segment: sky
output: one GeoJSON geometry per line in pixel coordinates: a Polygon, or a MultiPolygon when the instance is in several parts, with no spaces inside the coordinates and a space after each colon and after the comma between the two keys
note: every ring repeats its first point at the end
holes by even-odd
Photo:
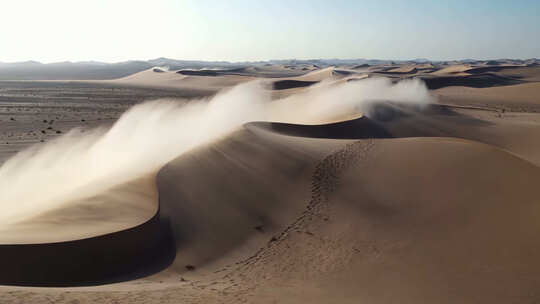
{"type": "Polygon", "coordinates": [[[94,60],[108,62],[131,60],[145,60],[161,57],[190,60],[254,61],[274,59],[358,58],[399,60],[421,58],[434,60],[518,58],[522,59],[540,57],[540,0],[456,0],[448,1],[426,0],[349,0],[285,0],[154,0],[150,1],[128,0],[0,0],[0,62],[35,60],[42,62],[79,61],[94,60]]]}

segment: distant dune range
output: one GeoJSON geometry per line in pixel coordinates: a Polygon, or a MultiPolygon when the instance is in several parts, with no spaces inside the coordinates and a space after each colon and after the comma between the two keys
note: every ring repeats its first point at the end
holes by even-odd
{"type": "MultiPolygon", "coordinates": [[[[300,76],[294,74],[290,75],[291,69],[288,73],[285,68],[265,67],[247,69],[243,68],[224,70],[181,70],[177,72],[181,75],[188,76],[215,78],[206,80],[205,84],[212,86],[212,83],[223,83],[220,87],[228,85],[261,77],[268,78],[274,83],[274,89],[281,90],[308,86],[316,82],[332,76],[326,74],[322,77],[313,78],[307,75],[316,75],[318,71],[330,71],[334,77],[350,80],[360,77],[391,77],[397,80],[405,78],[422,78],[430,89],[436,89],[459,86],[479,88],[514,85],[516,84],[540,81],[540,68],[513,65],[505,66],[468,66],[456,66],[441,68],[436,67],[430,68],[409,66],[403,67],[370,67],[365,71],[356,71],[352,67],[326,68],[321,70],[315,69],[307,70],[308,73],[300,76]],[[287,78],[282,80],[271,80],[273,78],[287,78]]],[[[178,81],[160,82],[160,86],[177,87],[182,87],[193,84],[188,81],[178,83],[182,76],[178,77],[172,75],[168,77],[178,81]]],[[[137,76],[130,76],[131,81],[135,80],[137,76]]],[[[139,83],[148,82],[142,79],[139,83]]],[[[193,82],[200,83],[200,79],[193,82]]]]}
{"type": "Polygon", "coordinates": [[[495,62],[475,64],[432,65],[420,64],[348,65],[318,68],[312,65],[260,66],[254,69],[145,70],[118,80],[85,82],[95,86],[144,87],[181,90],[188,87],[205,94],[263,77],[274,99],[290,96],[323,86],[384,76],[397,81],[414,76],[423,79],[439,101],[426,106],[375,100],[364,114],[318,124],[253,121],[225,137],[181,155],[161,169],[156,177],[160,208],[142,224],[116,232],[68,242],[37,244],[0,244],[0,285],[79,286],[119,283],[85,288],[55,289],[46,293],[31,288],[14,291],[8,287],[0,287],[0,294],[4,299],[43,302],[49,297],[61,303],[76,299],[83,301],[188,303],[249,302],[325,303],[388,302],[486,303],[531,302],[540,300],[540,241],[536,236],[540,228],[539,214],[540,152],[540,132],[540,68],[524,63],[495,62]],[[267,77],[257,75],[267,68],[267,77]]]}

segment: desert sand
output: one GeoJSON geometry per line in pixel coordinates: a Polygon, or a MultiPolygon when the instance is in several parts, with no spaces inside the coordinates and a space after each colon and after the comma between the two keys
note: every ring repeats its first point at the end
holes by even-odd
{"type": "MultiPolygon", "coordinates": [[[[0,81],[0,154],[2,162],[34,145],[48,146],[73,128],[88,132],[97,127],[110,128],[129,107],[147,100],[168,98],[182,105],[232,91],[235,86],[260,81],[271,105],[267,113],[180,153],[151,173],[92,196],[69,202],[0,227],[0,303],[535,303],[540,301],[540,219],[540,140],[540,67],[529,63],[405,63],[398,64],[325,66],[304,64],[247,66],[242,68],[167,69],[159,66],[116,79],[0,81]],[[346,99],[357,85],[382,78],[391,80],[382,87],[393,93],[360,91],[372,97],[358,104],[346,99]],[[420,105],[394,88],[412,78],[423,80],[426,92],[432,97],[420,105]],[[310,113],[309,108],[334,109],[347,100],[332,116],[327,111],[310,113]]],[[[176,131],[180,134],[197,134],[188,122],[176,131]]],[[[167,139],[173,147],[176,134],[167,139]]],[[[27,184],[28,192],[37,185],[27,184]]]]}

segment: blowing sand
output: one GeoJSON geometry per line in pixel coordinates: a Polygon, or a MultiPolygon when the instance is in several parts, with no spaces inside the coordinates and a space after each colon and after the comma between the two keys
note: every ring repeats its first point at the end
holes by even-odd
{"type": "MultiPolygon", "coordinates": [[[[58,181],[47,183],[33,174],[30,158],[18,156],[21,162],[3,174],[2,187],[13,190],[12,201],[2,202],[4,208],[13,208],[13,218],[6,213],[0,236],[0,303],[381,303],[534,303],[540,300],[540,262],[538,183],[540,179],[540,119],[536,67],[500,67],[485,71],[483,66],[405,66],[376,66],[355,73],[353,67],[339,67],[356,74],[336,73],[334,68],[306,70],[303,76],[294,76],[287,66],[199,73],[148,70],[114,81],[26,82],[1,82],[0,93],[1,154],[4,160],[34,144],[52,148],[79,142],[98,125],[122,131],[103,147],[119,146],[121,161],[107,166],[107,174],[88,181],[87,192],[60,191],[48,205],[47,193],[56,193],[58,181]],[[151,116],[161,102],[144,103],[130,112],[142,113],[117,119],[130,105],[156,98],[175,99],[165,115],[151,116]],[[68,141],[61,135],[78,126],[85,132],[68,141]],[[43,189],[46,184],[52,188],[31,197],[18,190],[43,189]],[[404,78],[425,78],[429,91],[419,82],[404,78]],[[195,111],[193,116],[184,116],[186,105],[195,111]],[[263,78],[256,88],[252,89],[252,80],[263,78]],[[135,139],[124,142],[127,133],[135,139]]],[[[37,167],[47,180],[47,170],[66,172],[65,164],[79,168],[62,183],[71,186],[69,179],[84,181],[82,169],[96,154],[77,151],[77,158],[37,167]]]]}

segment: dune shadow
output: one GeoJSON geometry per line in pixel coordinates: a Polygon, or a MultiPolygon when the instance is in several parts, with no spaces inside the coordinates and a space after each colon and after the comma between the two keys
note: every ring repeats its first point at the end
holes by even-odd
{"type": "Polygon", "coordinates": [[[470,74],[481,74],[491,72],[498,72],[504,70],[508,70],[520,68],[523,68],[523,66],[487,66],[485,67],[475,67],[468,70],[466,72],[470,74]]]}
{"type": "Polygon", "coordinates": [[[246,69],[244,68],[234,68],[236,69],[216,70],[205,69],[199,70],[181,70],[176,72],[176,73],[184,75],[193,76],[214,76],[235,75],[242,75],[246,74],[246,69]]]}
{"type": "Polygon", "coordinates": [[[445,128],[445,123],[467,126],[485,126],[491,123],[454,111],[451,106],[436,104],[421,105],[400,103],[384,101],[375,101],[370,103],[366,115],[356,119],[320,125],[307,125],[271,122],[252,122],[245,125],[249,127],[255,127],[290,136],[314,138],[341,139],[391,138],[414,137],[456,136],[450,128],[445,128]]]}
{"type": "Polygon", "coordinates": [[[320,125],[305,125],[284,123],[268,122],[253,122],[248,124],[248,127],[256,127],[272,131],[280,134],[292,136],[314,138],[341,139],[383,138],[389,138],[393,136],[382,127],[365,116],[357,119],[342,122],[320,125]]]}
{"type": "Polygon", "coordinates": [[[171,264],[174,258],[175,250],[171,236],[169,223],[161,218],[159,212],[151,219],[138,226],[125,230],[100,236],[84,239],[57,243],[0,245],[0,285],[34,286],[47,287],[89,286],[120,282],[144,277],[163,270],[171,264]]]}
{"type": "Polygon", "coordinates": [[[514,85],[524,82],[511,78],[503,77],[495,74],[487,73],[481,73],[483,74],[478,74],[462,76],[440,76],[442,77],[424,76],[420,77],[425,83],[428,89],[432,90],[450,86],[461,86],[478,88],[482,88],[498,86],[514,85]]]}
{"type": "Polygon", "coordinates": [[[419,71],[418,70],[417,68],[413,68],[407,71],[389,71],[394,68],[390,68],[390,70],[386,70],[376,71],[377,74],[390,75],[402,75],[415,74],[419,71]]]}
{"type": "Polygon", "coordinates": [[[280,80],[272,83],[272,86],[273,90],[282,90],[294,88],[307,87],[317,83],[317,81],[310,81],[290,80],[280,80]]]}

